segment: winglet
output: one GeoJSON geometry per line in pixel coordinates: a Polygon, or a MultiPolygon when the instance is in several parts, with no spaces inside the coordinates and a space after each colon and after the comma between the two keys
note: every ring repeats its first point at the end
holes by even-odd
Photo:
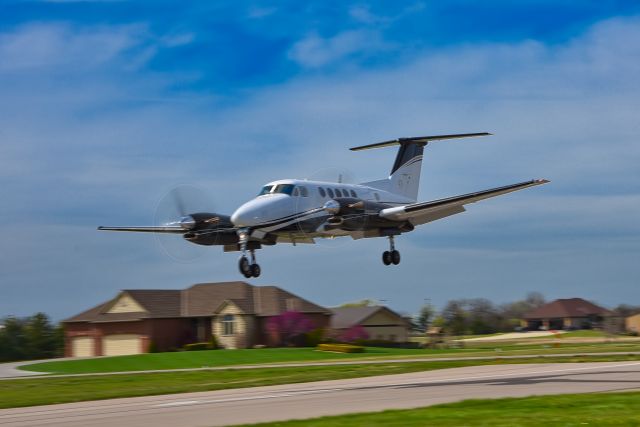
{"type": "Polygon", "coordinates": [[[493,134],[486,132],[480,133],[455,134],[443,135],[438,135],[418,137],[399,138],[392,140],[360,146],[350,148],[351,151],[358,151],[368,149],[378,148],[396,145],[411,144],[418,144],[427,145],[429,142],[434,141],[450,139],[455,139],[471,137],[488,136],[493,134]]]}

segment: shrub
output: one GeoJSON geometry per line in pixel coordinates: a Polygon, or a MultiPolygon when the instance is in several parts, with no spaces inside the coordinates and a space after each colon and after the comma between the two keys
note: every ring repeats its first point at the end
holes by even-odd
{"type": "Polygon", "coordinates": [[[148,352],[151,353],[158,353],[159,351],[157,346],[155,342],[153,341],[152,340],[149,344],[148,348],[148,352]]]}
{"type": "Polygon", "coordinates": [[[193,343],[184,345],[183,348],[186,351],[192,351],[205,350],[209,349],[209,345],[211,345],[207,342],[202,342],[200,343],[193,343]]]}
{"type": "Polygon", "coordinates": [[[343,342],[353,343],[361,340],[365,340],[369,339],[369,334],[363,326],[359,325],[355,325],[346,330],[343,334],[341,338],[343,342]]]}
{"type": "Polygon", "coordinates": [[[364,347],[348,344],[332,344],[327,343],[323,344],[319,344],[317,347],[317,350],[322,351],[338,352],[347,353],[361,353],[365,351],[364,347]]]}
{"type": "Polygon", "coordinates": [[[317,328],[313,330],[304,334],[305,342],[306,347],[315,347],[319,345],[323,340],[326,331],[322,328],[317,328]]]}
{"type": "Polygon", "coordinates": [[[214,335],[212,335],[209,341],[208,345],[208,349],[212,349],[213,350],[221,348],[216,336],[214,335]]]}

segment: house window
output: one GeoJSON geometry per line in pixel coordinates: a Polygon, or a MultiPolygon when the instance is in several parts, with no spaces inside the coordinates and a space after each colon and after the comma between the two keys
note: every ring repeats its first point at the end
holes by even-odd
{"type": "Polygon", "coordinates": [[[223,335],[233,335],[234,333],[234,315],[230,314],[228,314],[223,316],[222,322],[223,330],[223,335]]]}

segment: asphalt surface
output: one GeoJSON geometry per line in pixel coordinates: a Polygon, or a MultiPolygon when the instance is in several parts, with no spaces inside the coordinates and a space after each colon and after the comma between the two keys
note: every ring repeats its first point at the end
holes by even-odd
{"type": "Polygon", "coordinates": [[[275,386],[133,398],[0,410],[0,425],[5,427],[28,426],[99,426],[118,425],[131,427],[144,426],[162,427],[167,426],[213,426],[293,419],[301,419],[327,415],[420,407],[473,398],[492,398],[552,394],[640,390],[640,362],[627,362],[530,364],[468,367],[404,374],[275,386]]]}

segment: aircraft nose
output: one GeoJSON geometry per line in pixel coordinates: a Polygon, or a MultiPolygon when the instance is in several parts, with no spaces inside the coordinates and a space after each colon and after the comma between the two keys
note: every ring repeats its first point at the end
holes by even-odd
{"type": "Polygon", "coordinates": [[[245,227],[249,226],[256,225],[259,219],[256,210],[251,206],[247,204],[244,204],[237,209],[231,216],[231,221],[235,226],[240,227],[245,227]]]}

